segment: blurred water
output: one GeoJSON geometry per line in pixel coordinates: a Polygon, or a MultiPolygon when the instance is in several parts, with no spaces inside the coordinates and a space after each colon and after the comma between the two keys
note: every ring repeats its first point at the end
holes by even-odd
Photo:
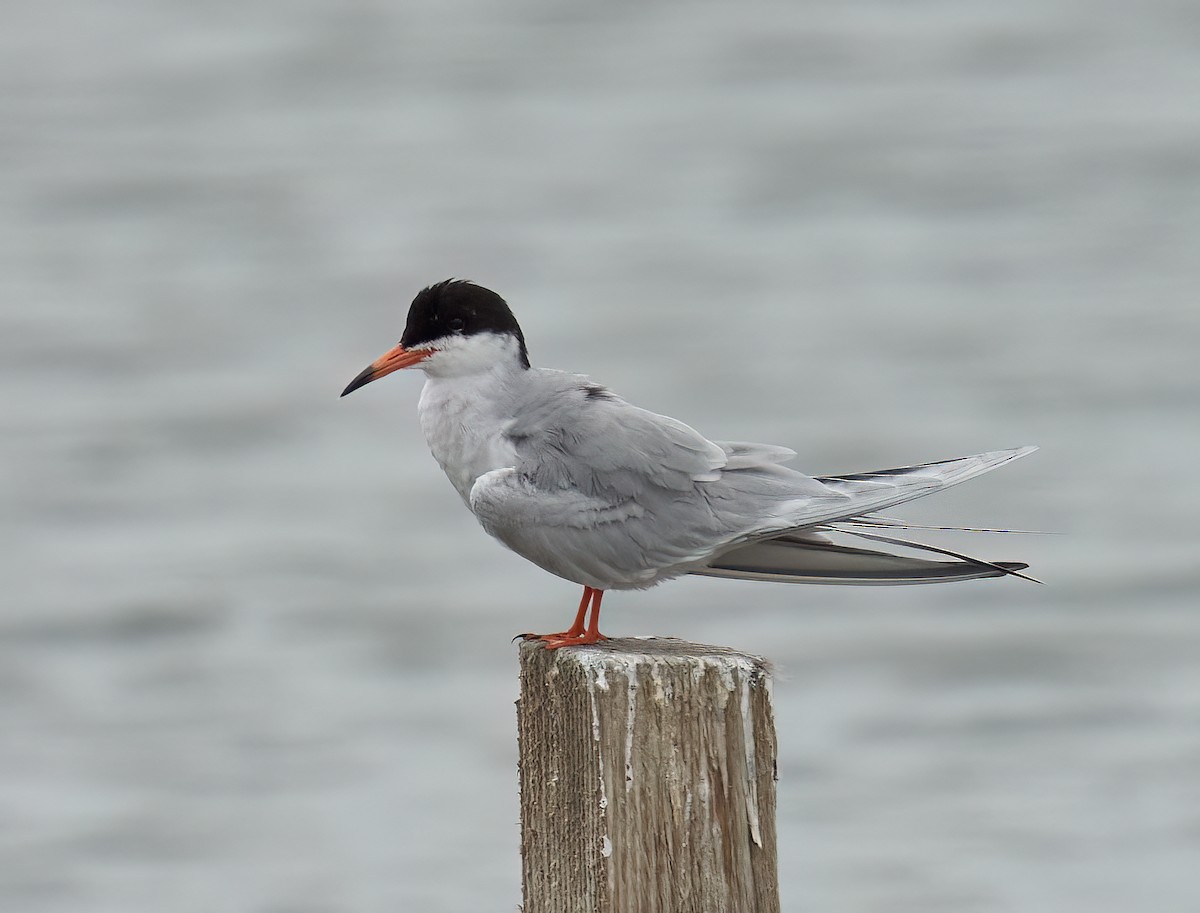
{"type": "Polygon", "coordinates": [[[512,633],[563,624],[575,591],[488,542],[428,457],[413,416],[419,379],[401,375],[339,402],[343,383],[398,338],[407,301],[424,283],[462,274],[501,290],[522,320],[537,363],[588,371],[638,403],[683,418],[713,436],[792,444],[809,471],[864,469],[1036,441],[1042,454],[906,512],[919,519],[1061,529],[1069,536],[988,542],[989,557],[1028,559],[1050,587],[998,582],[887,591],[758,587],[695,579],[605,602],[610,632],[671,634],[761,652],[779,664],[780,849],[786,910],[1190,912],[1200,907],[1200,622],[1196,483],[1200,258],[1200,14],[1185,2],[1110,3],[610,4],[372,3],[10,3],[0,37],[0,536],[0,907],[18,912],[504,910],[519,903],[512,633]]]}

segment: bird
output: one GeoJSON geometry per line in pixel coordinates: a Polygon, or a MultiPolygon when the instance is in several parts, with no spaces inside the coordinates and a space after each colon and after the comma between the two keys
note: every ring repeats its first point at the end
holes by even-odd
{"type": "Polygon", "coordinates": [[[1025,575],[1026,563],[986,561],[894,535],[897,529],[966,527],[915,527],[879,513],[1000,467],[1038,449],[1028,446],[884,470],[812,477],[785,465],[797,452],[777,445],[710,440],[679,420],[635,406],[587,376],[532,366],[522,329],[502,296],[466,279],[448,279],[424,288],[413,298],[399,343],[366,367],[342,391],[343,396],[400,369],[417,369],[426,375],[417,408],[420,425],[434,458],[484,530],[512,551],[554,575],[584,587],[573,624],[562,632],[524,637],[540,639],[548,649],[596,644],[606,638],[599,630],[600,605],[607,590],[643,589],[688,574],[761,581],[897,585],[1025,575]],[[847,536],[891,546],[886,550],[837,543],[847,536]],[[898,554],[896,548],[937,553],[938,559],[898,554]]]}

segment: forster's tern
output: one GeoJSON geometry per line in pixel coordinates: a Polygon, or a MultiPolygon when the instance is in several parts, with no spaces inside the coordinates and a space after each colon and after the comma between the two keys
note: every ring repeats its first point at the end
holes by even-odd
{"type": "Polygon", "coordinates": [[[343,390],[343,396],[397,369],[416,367],[427,375],[417,412],[432,453],[484,529],[512,550],[546,570],[585,588],[574,623],[566,632],[541,636],[549,647],[597,643],[600,603],[605,590],[645,588],[684,574],[807,583],[915,584],[1020,574],[1027,564],[988,562],[880,533],[906,525],[875,513],[980,475],[1037,449],[1025,447],[882,471],[811,477],[781,465],[796,453],[774,445],[711,441],[680,421],[633,406],[585,376],[531,367],[522,330],[502,297],[464,280],[447,280],[424,289],[413,300],[400,343],[366,368],[343,390]],[[945,561],[835,544],[829,533],[842,533],[894,546],[909,546],[957,559],[945,561]]]}

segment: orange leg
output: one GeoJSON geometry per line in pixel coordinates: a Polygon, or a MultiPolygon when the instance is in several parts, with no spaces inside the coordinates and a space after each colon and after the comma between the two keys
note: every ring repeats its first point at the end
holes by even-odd
{"type": "Polygon", "coordinates": [[[566,631],[554,634],[539,635],[538,639],[544,641],[547,649],[556,649],[566,646],[585,645],[594,644],[607,638],[598,631],[598,622],[603,591],[595,588],[585,586],[583,595],[573,625],[566,631]],[[586,628],[584,621],[590,603],[591,612],[586,628]]]}

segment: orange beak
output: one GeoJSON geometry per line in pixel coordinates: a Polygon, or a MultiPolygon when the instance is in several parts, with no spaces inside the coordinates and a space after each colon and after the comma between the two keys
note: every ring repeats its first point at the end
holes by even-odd
{"type": "Polygon", "coordinates": [[[397,370],[410,367],[429,357],[436,352],[432,349],[409,350],[397,345],[371,364],[352,380],[342,393],[343,397],[361,387],[397,370]]]}

